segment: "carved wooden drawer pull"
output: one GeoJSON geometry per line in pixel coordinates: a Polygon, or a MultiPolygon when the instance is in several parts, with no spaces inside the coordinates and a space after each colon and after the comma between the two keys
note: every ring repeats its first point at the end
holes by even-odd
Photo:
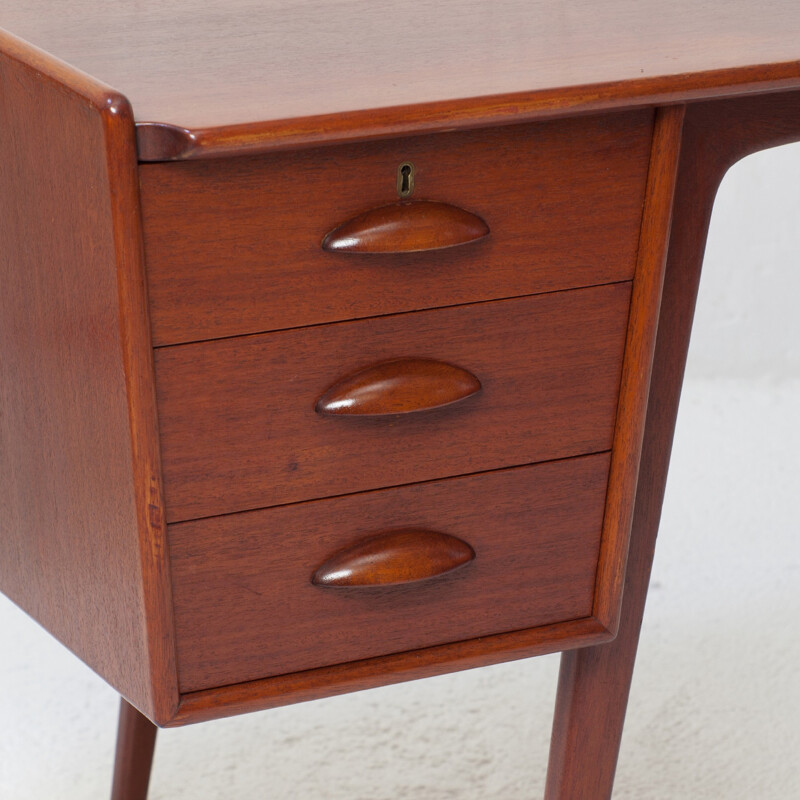
{"type": "Polygon", "coordinates": [[[322,246],[324,250],[360,253],[405,253],[441,249],[463,244],[483,238],[489,234],[489,227],[482,218],[461,208],[445,203],[430,201],[404,201],[370,210],[344,223],[333,230],[323,239],[322,246]]]}
{"type": "Polygon", "coordinates": [[[481,387],[480,380],[466,370],[448,363],[422,358],[400,358],[379,363],[340,380],[327,390],[316,403],[316,411],[321,414],[332,415],[390,415],[423,411],[438,408],[464,399],[477,392],[481,387]]]}
{"type": "Polygon", "coordinates": [[[313,585],[353,588],[398,585],[430,579],[452,571],[475,559],[475,553],[471,546],[462,540],[450,535],[434,531],[415,529],[405,529],[375,535],[337,553],[316,570],[312,578],[313,585]]]}

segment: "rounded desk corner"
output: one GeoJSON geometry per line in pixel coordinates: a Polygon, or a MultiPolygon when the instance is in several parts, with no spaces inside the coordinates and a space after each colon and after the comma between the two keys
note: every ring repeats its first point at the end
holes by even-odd
{"type": "Polygon", "coordinates": [[[196,147],[196,135],[190,130],[166,123],[150,122],[139,122],[136,126],[137,147],[139,160],[143,162],[151,162],[177,160],[182,160],[191,156],[196,147]]]}

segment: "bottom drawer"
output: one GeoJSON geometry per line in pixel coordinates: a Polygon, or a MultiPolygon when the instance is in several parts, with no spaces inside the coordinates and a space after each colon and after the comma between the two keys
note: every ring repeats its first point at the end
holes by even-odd
{"type": "Polygon", "coordinates": [[[606,453],[177,524],[169,528],[180,686],[182,693],[584,617],[591,615],[610,456],[606,453]],[[313,585],[313,572],[339,552],[379,532],[411,528],[444,533],[461,539],[474,550],[474,559],[448,573],[402,585],[358,588],[313,585]]]}

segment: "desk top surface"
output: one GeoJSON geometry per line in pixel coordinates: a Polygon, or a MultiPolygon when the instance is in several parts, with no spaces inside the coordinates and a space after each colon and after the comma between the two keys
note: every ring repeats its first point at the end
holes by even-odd
{"type": "MultiPolygon", "coordinates": [[[[373,125],[376,135],[415,129],[413,120],[375,110],[417,108],[420,130],[453,127],[467,106],[490,122],[504,115],[552,115],[641,102],[664,102],[757,89],[800,85],[800,4],[795,0],[670,0],[577,0],[568,3],[549,0],[415,0],[401,3],[373,0],[72,0],[68,5],[51,0],[22,0],[0,10],[0,26],[128,96],[138,123],[155,122],[199,132],[194,146],[222,146],[221,129],[238,136],[237,147],[247,146],[244,135],[291,142],[331,138],[330,117],[352,116],[356,127],[373,125]],[[317,119],[315,125],[297,126],[296,120],[317,119]]],[[[145,138],[166,148],[163,132],[145,131],[145,138]]]]}

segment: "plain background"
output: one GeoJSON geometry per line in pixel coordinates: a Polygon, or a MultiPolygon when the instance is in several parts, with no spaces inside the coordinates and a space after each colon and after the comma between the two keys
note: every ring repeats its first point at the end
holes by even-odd
{"type": "MultiPolygon", "coordinates": [[[[800,468],[800,314],[800,145],[761,153],[736,165],[723,183],[714,212],[660,539],[614,796],[632,800],[800,798],[800,691],[796,666],[800,657],[800,532],[796,514],[800,468]]],[[[545,657],[160,733],[151,800],[221,798],[419,800],[515,800],[541,796],[558,658],[545,657]]],[[[117,704],[114,692],[4,599],[0,603],[0,796],[5,800],[101,798],[108,796],[117,704]]]]}
{"type": "Polygon", "coordinates": [[[734,166],[724,179],[716,200],[707,246],[695,327],[693,331],[687,376],[693,377],[800,379],[800,178],[800,145],[791,145],[761,152],[745,159],[734,166]]]}

